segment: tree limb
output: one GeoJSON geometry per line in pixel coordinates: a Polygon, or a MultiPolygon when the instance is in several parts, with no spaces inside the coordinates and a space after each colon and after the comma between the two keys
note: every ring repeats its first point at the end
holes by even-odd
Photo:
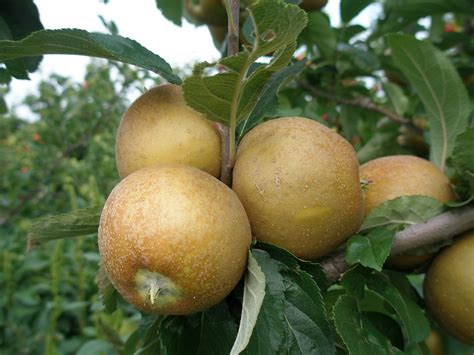
{"type": "Polygon", "coordinates": [[[299,84],[304,88],[309,91],[315,96],[327,99],[335,102],[341,104],[357,107],[373,112],[378,113],[389,118],[391,120],[396,123],[404,126],[415,134],[420,135],[422,134],[422,130],[413,124],[410,120],[391,111],[383,107],[377,105],[372,102],[368,98],[364,97],[360,97],[356,99],[349,99],[338,97],[337,95],[319,89],[311,85],[305,81],[299,81],[299,84]]]}
{"type": "MultiPolygon", "coordinates": [[[[397,233],[393,242],[390,255],[393,256],[403,254],[414,249],[443,241],[449,239],[466,231],[474,228],[474,205],[470,205],[465,207],[454,209],[433,218],[423,223],[411,226],[397,233]]],[[[333,282],[339,279],[342,274],[347,270],[349,266],[345,260],[343,251],[342,251],[322,261],[321,264],[326,275],[329,281],[333,282]]]]}

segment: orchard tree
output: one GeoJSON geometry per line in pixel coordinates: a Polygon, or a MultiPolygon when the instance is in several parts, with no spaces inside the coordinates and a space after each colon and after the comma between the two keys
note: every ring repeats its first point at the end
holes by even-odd
{"type": "Polygon", "coordinates": [[[166,18],[180,26],[183,20],[207,26],[223,57],[215,63],[198,63],[188,77],[179,76],[163,59],[132,40],[115,34],[89,33],[80,29],[42,30],[34,4],[28,0],[28,12],[13,5],[2,10],[4,40],[0,42],[3,80],[27,78],[37,67],[43,54],[85,55],[130,64],[160,75],[168,83],[145,92],[125,111],[117,131],[115,158],[120,179],[105,203],[39,219],[31,226],[28,236],[28,248],[48,241],[97,233],[101,262],[99,284],[105,309],[110,313],[128,307],[124,300],[142,312],[140,327],[129,336],[114,343],[118,352],[146,354],[348,354],[439,353],[472,354],[474,339],[474,284],[471,273],[474,263],[474,133],[473,122],[474,4],[468,0],[448,1],[432,0],[340,1],[341,26],[333,28],[324,10],[325,1],[239,0],[157,1],[157,6],[166,18]],[[370,29],[353,23],[354,18],[371,3],[379,3],[380,16],[370,29]]]}

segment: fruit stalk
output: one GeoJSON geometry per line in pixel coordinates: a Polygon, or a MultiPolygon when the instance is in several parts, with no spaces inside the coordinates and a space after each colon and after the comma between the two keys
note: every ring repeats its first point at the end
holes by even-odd
{"type": "MultiPolygon", "coordinates": [[[[236,123],[237,118],[236,115],[231,115],[230,119],[229,128],[218,124],[218,129],[221,136],[222,145],[221,176],[220,180],[230,187],[231,183],[232,170],[235,160],[236,149],[235,134],[237,122],[236,123]]],[[[226,0],[225,3],[226,9],[228,16],[228,35],[227,39],[228,47],[228,56],[232,56],[238,53],[239,49],[239,22],[240,0],[226,0]]]]}
{"type": "MultiPolygon", "coordinates": [[[[413,225],[396,234],[391,249],[391,256],[403,254],[411,250],[424,246],[437,243],[451,238],[464,232],[474,228],[474,205],[469,205],[465,207],[452,210],[444,213],[431,219],[424,223],[413,225]]],[[[340,275],[346,271],[349,266],[345,260],[344,251],[342,251],[322,261],[321,264],[326,275],[329,281],[333,282],[339,279],[340,275]]]]}
{"type": "Polygon", "coordinates": [[[215,125],[216,128],[219,133],[221,140],[221,169],[220,180],[227,185],[230,186],[232,181],[231,176],[232,178],[232,171],[234,163],[234,159],[230,160],[230,133],[229,135],[230,128],[220,123],[216,122],[215,125]]]}

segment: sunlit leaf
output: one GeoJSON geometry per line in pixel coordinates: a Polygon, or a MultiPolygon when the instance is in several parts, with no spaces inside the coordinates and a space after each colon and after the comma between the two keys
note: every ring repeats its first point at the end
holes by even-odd
{"type": "Polygon", "coordinates": [[[467,92],[455,68],[446,55],[427,41],[420,41],[410,35],[388,35],[388,41],[392,50],[392,54],[395,65],[399,68],[415,88],[423,103],[429,119],[430,133],[430,158],[441,170],[445,169],[446,161],[452,153],[457,136],[466,129],[468,117],[472,109],[467,92]]]}
{"type": "Polygon", "coordinates": [[[181,79],[171,71],[172,69],[167,62],[157,55],[148,50],[135,41],[124,37],[92,32],[76,29],[62,29],[58,30],[44,30],[35,32],[22,40],[16,41],[12,41],[6,40],[0,41],[0,61],[10,60],[14,59],[49,54],[57,54],[78,55],[102,58],[126,63],[150,70],[161,75],[169,82],[179,84],[181,79]]]}
{"type": "Polygon", "coordinates": [[[365,235],[357,235],[350,238],[346,245],[345,256],[348,263],[351,264],[359,263],[365,266],[376,270],[381,271],[384,263],[389,254],[395,233],[395,230],[380,229],[376,229],[365,235]]]}
{"type": "Polygon", "coordinates": [[[253,111],[263,93],[268,81],[272,75],[288,65],[296,46],[296,39],[299,34],[306,24],[306,13],[297,6],[269,0],[263,0],[249,7],[249,16],[252,21],[255,36],[253,45],[248,49],[233,56],[224,58],[217,63],[203,63],[196,65],[193,71],[193,75],[186,79],[183,86],[186,102],[195,109],[205,114],[209,119],[227,124],[232,120],[238,123],[248,118],[253,111]],[[272,54],[271,62],[255,65],[259,57],[272,54]],[[216,69],[220,72],[214,75],[216,69]]]}
{"type": "Polygon", "coordinates": [[[251,252],[249,252],[249,256],[246,275],[242,305],[242,313],[238,333],[230,353],[231,355],[240,354],[247,346],[249,342],[257,320],[265,295],[266,280],[265,275],[262,271],[259,265],[253,256],[251,252]]]}
{"type": "Polygon", "coordinates": [[[30,247],[38,244],[52,240],[66,238],[81,236],[92,234],[98,231],[100,216],[102,210],[102,206],[96,206],[83,209],[79,209],[68,213],[44,217],[35,221],[30,228],[28,234],[28,243],[30,247]]]}
{"type": "Polygon", "coordinates": [[[412,196],[402,196],[382,203],[373,209],[366,218],[360,230],[365,231],[372,228],[381,227],[388,227],[395,228],[422,223],[442,213],[445,209],[444,204],[431,197],[414,195],[412,196]]]}

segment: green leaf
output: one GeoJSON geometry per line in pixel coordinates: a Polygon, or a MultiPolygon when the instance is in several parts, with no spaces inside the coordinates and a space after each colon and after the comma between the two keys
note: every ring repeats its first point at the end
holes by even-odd
{"type": "Polygon", "coordinates": [[[266,293],[254,332],[245,353],[250,354],[272,354],[284,352],[294,354],[330,354],[335,353],[334,342],[327,318],[321,292],[311,276],[304,271],[296,272],[288,268],[285,264],[272,258],[264,251],[254,249],[253,254],[265,274],[267,281],[266,293]]]}
{"type": "Polygon", "coordinates": [[[346,27],[345,27],[342,32],[342,36],[341,40],[344,42],[349,42],[350,39],[356,35],[362,32],[366,31],[366,28],[360,25],[351,25],[346,27]]]}
{"type": "Polygon", "coordinates": [[[279,261],[284,264],[288,268],[293,271],[297,273],[304,271],[310,275],[314,280],[320,289],[325,290],[330,286],[323,269],[320,264],[300,259],[286,250],[271,244],[259,241],[256,245],[257,248],[264,250],[269,253],[272,258],[279,261]]]}
{"type": "Polygon", "coordinates": [[[379,229],[375,229],[366,235],[356,235],[350,238],[346,244],[345,257],[348,263],[351,264],[359,263],[367,267],[380,271],[382,270],[383,265],[389,254],[395,233],[395,230],[379,229]]]}
{"type": "Polygon", "coordinates": [[[359,355],[360,354],[390,354],[394,353],[394,349],[388,339],[375,328],[359,309],[356,299],[347,295],[341,295],[333,307],[333,313],[337,332],[341,337],[347,347],[349,354],[359,355]]]}
{"type": "Polygon", "coordinates": [[[76,354],[79,355],[91,355],[89,354],[104,355],[115,354],[116,352],[112,344],[106,341],[102,340],[90,340],[82,345],[76,354]]]}
{"type": "Polygon", "coordinates": [[[385,92],[389,101],[395,112],[399,115],[403,116],[407,112],[409,108],[410,102],[408,98],[404,93],[401,87],[395,84],[388,82],[382,84],[384,92],[385,92]]]}
{"type": "Polygon", "coordinates": [[[164,319],[161,323],[158,333],[162,346],[161,348],[165,354],[181,355],[220,355],[229,353],[237,333],[237,326],[229,312],[225,302],[221,302],[215,306],[203,312],[197,314],[186,316],[170,316],[164,319]]]}
{"type": "Polygon", "coordinates": [[[470,128],[458,136],[456,140],[452,156],[449,161],[449,165],[454,168],[455,173],[452,180],[460,197],[466,201],[455,203],[449,203],[449,207],[459,207],[468,203],[474,198],[474,128],[470,128]]]}
{"type": "Polygon", "coordinates": [[[28,234],[28,243],[29,247],[45,242],[57,239],[67,238],[87,235],[95,233],[98,231],[100,217],[102,209],[102,206],[94,206],[62,214],[44,217],[35,221],[30,228],[28,234]]]}
{"type": "Polygon", "coordinates": [[[302,36],[309,44],[315,44],[325,59],[332,60],[334,57],[337,41],[336,34],[330,24],[328,16],[321,12],[317,11],[313,11],[308,14],[308,24],[305,30],[303,31],[302,36]]]}
{"type": "Polygon", "coordinates": [[[392,54],[395,65],[401,70],[415,88],[423,103],[428,116],[430,128],[430,159],[444,172],[446,160],[450,157],[453,150],[456,137],[466,129],[468,116],[472,110],[467,92],[456,70],[445,54],[426,41],[420,41],[409,35],[388,35],[388,42],[392,50],[392,54]]]}
{"type": "Polygon", "coordinates": [[[3,96],[3,95],[0,94],[0,114],[4,114],[8,112],[8,107],[6,102],[3,96]]]}
{"type": "Polygon", "coordinates": [[[1,15],[0,18],[0,39],[11,39],[12,37],[12,35],[9,28],[7,23],[3,17],[1,15]]]}
{"type": "Polygon", "coordinates": [[[0,84],[6,84],[10,83],[11,79],[11,76],[9,72],[6,68],[0,68],[0,84]]]}
{"type": "Polygon", "coordinates": [[[379,294],[391,305],[398,316],[398,322],[402,329],[406,346],[419,342],[424,341],[428,335],[430,328],[429,323],[421,308],[411,299],[410,295],[406,295],[402,293],[393,285],[391,283],[388,277],[379,273],[371,273],[370,275],[366,275],[365,277],[367,288],[379,294]]]}
{"type": "Polygon", "coordinates": [[[99,292],[103,304],[105,308],[105,312],[110,313],[114,312],[117,308],[117,304],[119,297],[118,291],[114,287],[110,281],[103,265],[100,262],[98,277],[97,275],[97,280],[99,292]]]}
{"type": "Polygon", "coordinates": [[[464,132],[457,137],[455,143],[452,156],[452,162],[455,167],[461,170],[469,171],[474,175],[474,128],[469,128],[464,132]]]}
{"type": "MultiPolygon", "coordinates": [[[[20,40],[35,31],[42,30],[43,26],[40,19],[37,7],[32,0],[3,0],[0,9],[0,40],[20,40]]],[[[7,63],[7,67],[12,69],[11,74],[21,79],[27,77],[26,72],[34,72],[38,67],[42,59],[40,55],[16,60],[12,62],[7,63]],[[23,68],[21,71],[19,68],[23,68]]]]}
{"type": "Polygon", "coordinates": [[[300,74],[305,67],[305,63],[301,61],[284,68],[272,75],[265,85],[255,107],[247,119],[244,120],[240,125],[238,129],[238,139],[242,138],[244,134],[260,122],[264,118],[265,114],[275,109],[278,104],[277,93],[282,85],[300,74]]]}
{"type": "Polygon", "coordinates": [[[364,44],[351,45],[349,44],[340,44],[338,47],[341,53],[349,60],[358,68],[365,73],[372,74],[373,71],[380,68],[380,63],[379,59],[373,52],[373,51],[364,44]]]}
{"type": "Polygon", "coordinates": [[[229,312],[226,302],[221,302],[221,303],[206,311],[202,312],[201,321],[200,342],[197,354],[207,355],[208,354],[215,354],[217,355],[230,353],[232,347],[237,334],[237,326],[229,312]]]}
{"type": "Polygon", "coordinates": [[[366,231],[373,228],[385,227],[389,227],[393,229],[397,229],[401,226],[413,225],[422,223],[444,212],[444,204],[431,197],[414,195],[412,196],[403,196],[384,202],[373,209],[364,221],[360,231],[366,231]]]}
{"type": "Polygon", "coordinates": [[[335,353],[335,347],[334,342],[327,318],[324,304],[321,293],[316,284],[309,274],[303,272],[299,274],[293,274],[291,278],[285,278],[285,311],[286,331],[286,343],[284,349],[292,354],[320,354],[322,355],[335,353]]]}
{"type": "Polygon", "coordinates": [[[284,304],[284,285],[283,278],[279,271],[280,265],[275,260],[271,259],[268,253],[253,248],[252,254],[265,276],[266,283],[265,290],[265,295],[254,329],[247,347],[244,354],[253,355],[273,354],[278,353],[283,341],[285,333],[284,304]]]}
{"type": "Polygon", "coordinates": [[[340,5],[340,11],[342,20],[346,23],[350,22],[353,18],[357,16],[363,9],[373,2],[373,0],[341,0],[340,5]]]}
{"type": "Polygon", "coordinates": [[[406,153],[398,144],[394,144],[398,135],[399,135],[398,129],[394,130],[386,130],[378,129],[371,137],[367,143],[363,147],[357,151],[357,156],[360,163],[362,164],[366,162],[377,158],[382,156],[393,155],[401,154],[406,153]]]}
{"type": "Polygon", "coordinates": [[[247,346],[249,342],[259,314],[265,295],[265,289],[266,281],[265,276],[256,260],[253,256],[251,252],[249,254],[247,268],[247,273],[245,279],[244,291],[242,305],[242,313],[238,333],[230,353],[232,355],[241,353],[247,346]]]}
{"type": "Polygon", "coordinates": [[[195,66],[192,76],[186,79],[183,86],[184,96],[188,105],[205,114],[209,119],[222,122],[226,124],[233,120],[237,123],[247,119],[253,111],[270,77],[288,64],[296,47],[296,38],[307,23],[305,12],[296,6],[270,0],[262,0],[248,8],[256,37],[252,47],[247,51],[241,52],[233,56],[224,58],[217,63],[201,63],[195,66]],[[253,64],[262,56],[268,55],[274,51],[273,57],[269,63],[256,66],[253,64]],[[220,69],[220,73],[210,76],[206,76],[206,72],[217,67],[220,69]]]}
{"type": "Polygon", "coordinates": [[[161,343],[158,334],[161,325],[166,318],[165,316],[150,315],[146,315],[142,314],[142,317],[139,324],[138,331],[139,335],[141,339],[141,348],[133,354],[136,355],[155,355],[160,354],[161,350],[161,343]]]}
{"type": "Polygon", "coordinates": [[[183,6],[182,1],[170,0],[156,0],[156,4],[158,8],[162,11],[163,16],[178,26],[182,26],[182,19],[181,21],[183,6]]]}
{"type": "Polygon", "coordinates": [[[35,32],[24,39],[19,41],[0,41],[0,61],[1,61],[47,54],[58,54],[79,55],[97,57],[131,64],[157,73],[170,82],[178,84],[181,82],[179,77],[173,73],[171,66],[159,56],[151,52],[135,41],[124,37],[98,33],[90,33],[86,31],[77,29],[62,29],[60,30],[44,30],[35,32]]]}

